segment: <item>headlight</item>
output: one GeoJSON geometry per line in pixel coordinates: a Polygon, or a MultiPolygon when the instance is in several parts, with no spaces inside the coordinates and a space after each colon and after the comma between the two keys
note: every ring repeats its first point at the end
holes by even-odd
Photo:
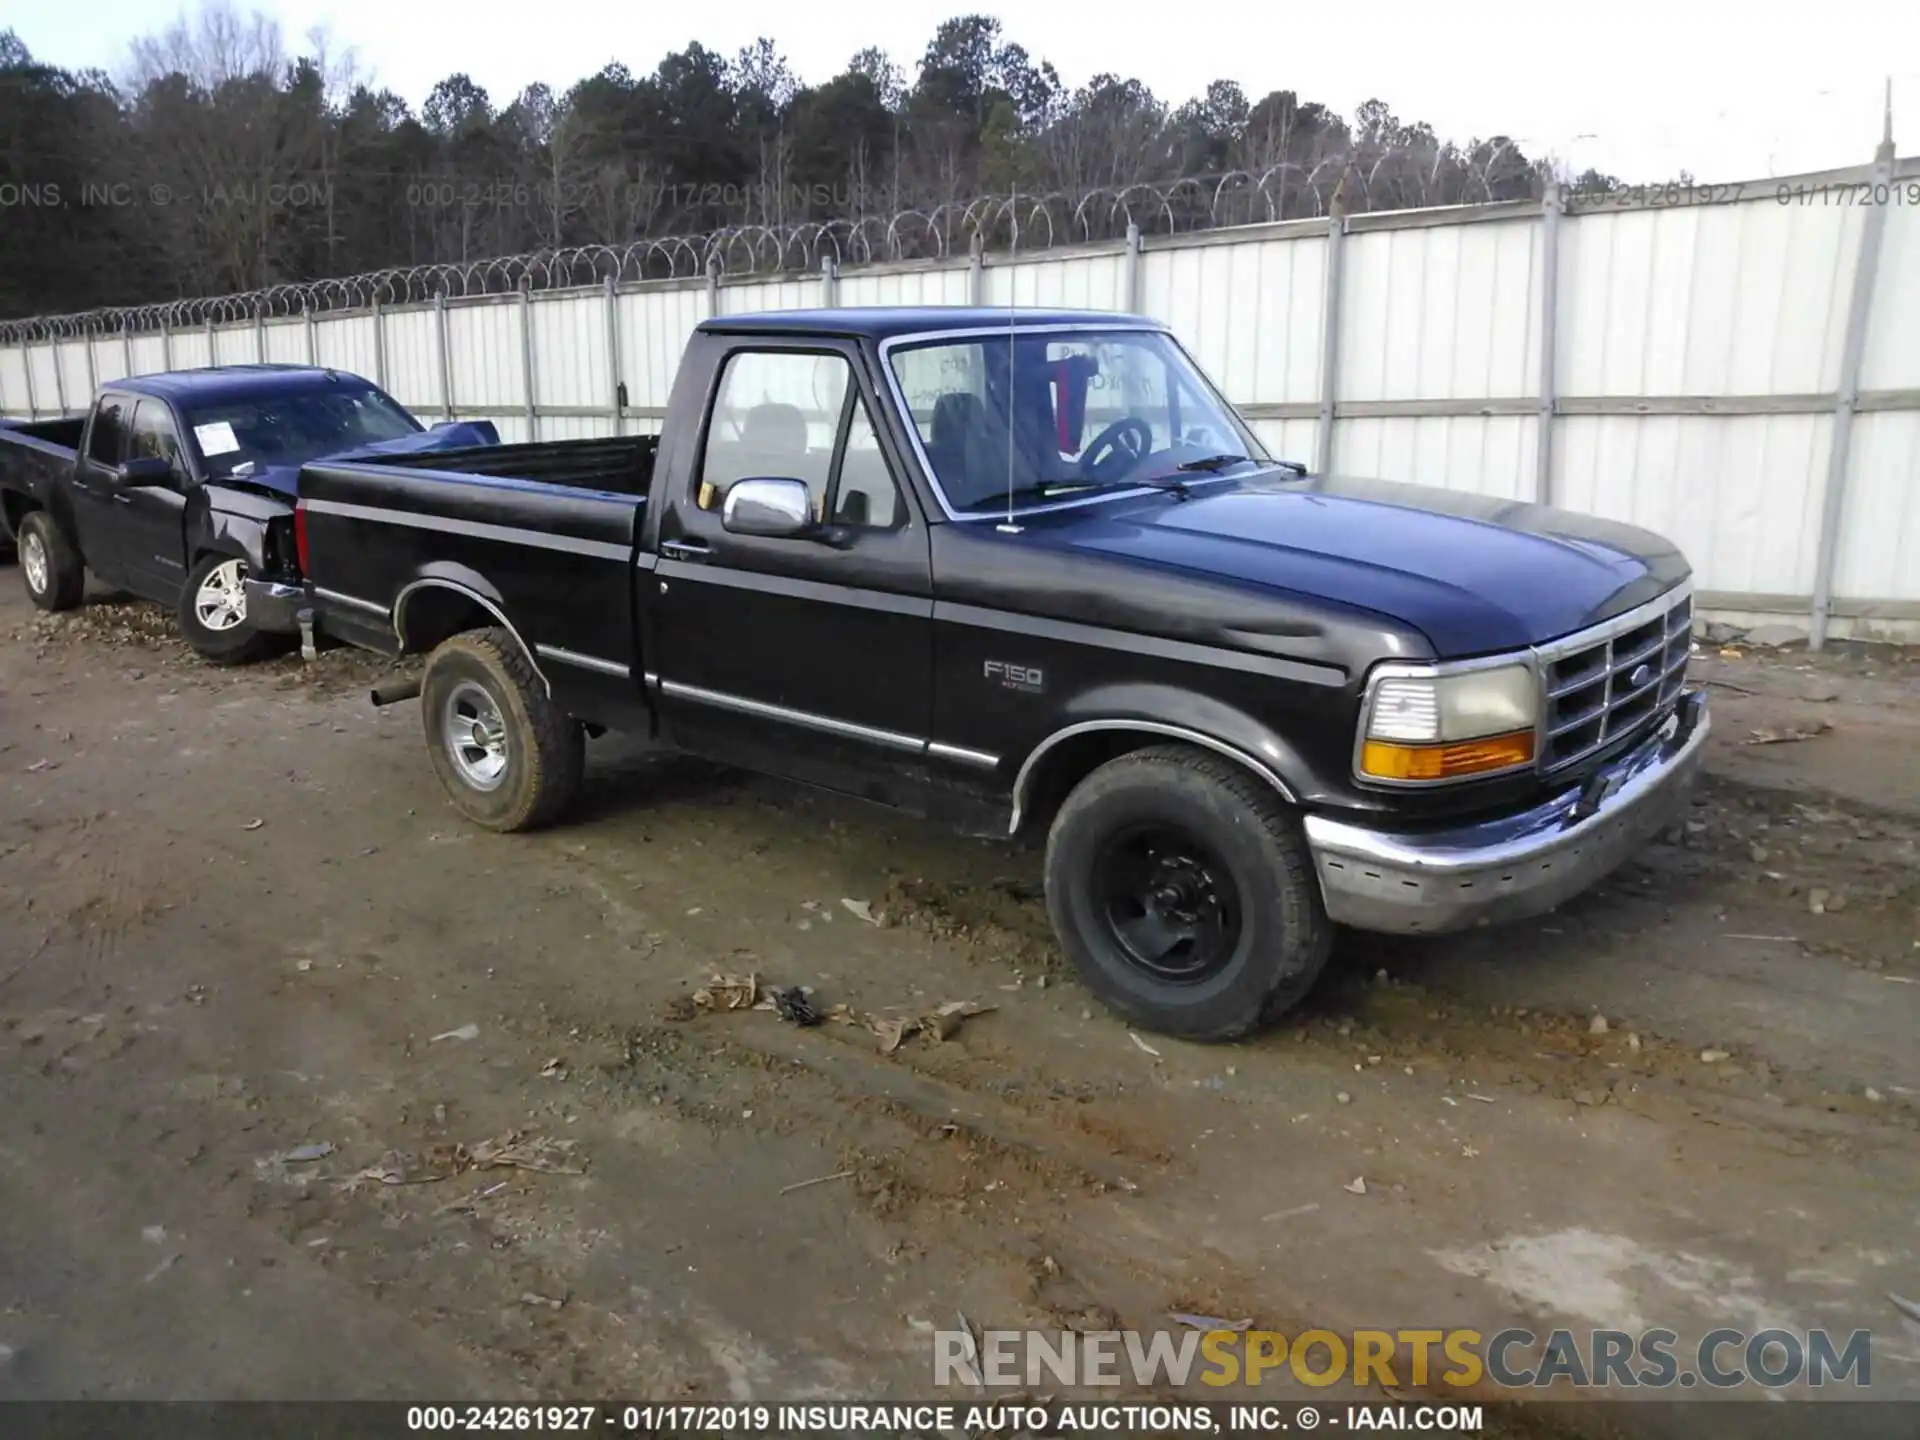
{"type": "Polygon", "coordinates": [[[1539,689],[1532,669],[1521,663],[1446,673],[1419,673],[1410,667],[1384,669],[1371,682],[1364,714],[1358,769],[1362,779],[1424,783],[1451,780],[1519,767],[1534,760],[1539,689]]]}

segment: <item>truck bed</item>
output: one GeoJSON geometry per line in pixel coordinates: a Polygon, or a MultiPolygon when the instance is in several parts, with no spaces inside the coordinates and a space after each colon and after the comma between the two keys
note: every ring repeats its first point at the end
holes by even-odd
{"type": "Polygon", "coordinates": [[[0,443],[15,437],[22,437],[40,443],[34,448],[49,448],[65,451],[69,460],[78,449],[86,424],[86,416],[82,414],[56,419],[30,422],[16,421],[0,421],[0,443]]]}
{"type": "Polygon", "coordinates": [[[380,458],[379,463],[442,473],[510,478],[569,488],[644,497],[649,486],[659,437],[647,435],[470,447],[380,458]]]}

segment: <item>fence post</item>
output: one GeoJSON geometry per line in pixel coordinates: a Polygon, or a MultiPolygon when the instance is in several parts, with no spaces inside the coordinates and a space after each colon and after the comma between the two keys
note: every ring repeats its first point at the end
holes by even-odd
{"type": "MultiPolygon", "coordinates": [[[[1817,553],[1809,643],[1810,651],[1824,648],[1831,619],[1834,579],[1844,518],[1845,496],[1853,423],[1858,404],[1861,369],[1887,215],[1891,207],[1882,203],[1862,206],[1860,240],[1841,355],[1817,553]]],[[[1883,139],[1876,153],[1870,195],[1891,186],[1895,161],[1889,105],[1883,139]]]]}
{"type": "Polygon", "coordinates": [[[371,299],[371,316],[373,329],[375,368],[375,383],[382,390],[387,390],[386,359],[383,312],[377,293],[371,299]]]}
{"type": "Polygon", "coordinates": [[[68,409],[65,395],[63,367],[58,346],[59,342],[57,336],[49,342],[50,354],[52,359],[55,384],[56,414],[64,416],[68,409]]]}
{"type": "Polygon", "coordinates": [[[169,322],[162,320],[161,328],[163,370],[170,371],[174,368],[173,363],[172,335],[169,322]]]}
{"type": "Polygon", "coordinates": [[[836,261],[830,256],[823,256],[820,263],[823,308],[834,308],[838,302],[838,269],[836,261]]]}
{"type": "Polygon", "coordinates": [[[214,323],[209,312],[204,324],[204,331],[207,347],[207,367],[213,367],[219,364],[217,349],[216,333],[214,323]]]}
{"type": "Polygon", "coordinates": [[[609,372],[609,398],[613,419],[613,433],[617,436],[624,433],[624,409],[622,397],[618,288],[616,277],[610,274],[605,281],[606,304],[605,309],[606,337],[609,372]]]}
{"type": "Polygon", "coordinates": [[[529,440],[538,440],[538,425],[536,401],[535,360],[535,347],[532,324],[530,288],[523,279],[519,292],[524,388],[524,406],[529,440]]]}
{"type": "Polygon", "coordinates": [[[1139,313],[1141,304],[1142,236],[1138,224],[1130,221],[1126,227],[1124,274],[1124,309],[1130,313],[1139,313]]]}
{"type": "Polygon", "coordinates": [[[85,330],[88,385],[90,395],[97,392],[99,384],[96,360],[94,349],[94,334],[90,328],[85,330]]]}
{"type": "Polygon", "coordinates": [[[1557,407],[1557,318],[1559,265],[1558,260],[1560,225],[1564,204],[1559,182],[1550,180],[1545,187],[1542,203],[1542,269],[1539,336],[1539,410],[1536,440],[1536,501],[1549,506],[1556,500],[1552,464],[1555,415],[1557,407]]]}
{"type": "Polygon", "coordinates": [[[1325,474],[1331,469],[1337,387],[1338,345],[1342,298],[1343,258],[1346,229],[1345,209],[1342,196],[1337,191],[1329,220],[1323,310],[1321,395],[1315,447],[1315,474],[1325,474]]]}
{"type": "Polygon", "coordinates": [[[713,318],[719,315],[720,268],[718,258],[710,255],[706,268],[706,292],[708,307],[707,318],[713,318]]]}
{"type": "Polygon", "coordinates": [[[442,288],[434,297],[439,374],[443,419],[449,421],[454,419],[448,319],[445,292],[442,288]]]}
{"type": "Polygon", "coordinates": [[[32,343],[30,339],[23,337],[22,344],[23,369],[25,378],[28,416],[30,422],[38,417],[37,401],[31,359],[32,343]]]}
{"type": "Polygon", "coordinates": [[[303,301],[302,309],[306,362],[310,366],[318,366],[317,344],[316,321],[309,303],[303,301]]]}
{"type": "Polygon", "coordinates": [[[258,363],[265,364],[268,358],[264,310],[256,304],[255,318],[256,359],[258,363]]]}
{"type": "Polygon", "coordinates": [[[129,324],[123,316],[120,335],[122,344],[124,374],[131,377],[134,372],[133,354],[129,324]]]}
{"type": "Polygon", "coordinates": [[[977,231],[971,238],[969,244],[968,277],[968,303],[975,307],[984,307],[986,295],[984,268],[984,240],[977,231]]]}

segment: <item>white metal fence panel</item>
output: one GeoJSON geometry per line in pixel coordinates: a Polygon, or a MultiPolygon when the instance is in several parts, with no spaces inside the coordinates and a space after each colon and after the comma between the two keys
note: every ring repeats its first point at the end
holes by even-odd
{"type": "Polygon", "coordinates": [[[176,333],[171,338],[171,368],[178,369],[205,368],[215,363],[212,344],[208,333],[203,327],[176,333]]]}
{"type": "Polygon", "coordinates": [[[1333,469],[1350,474],[1398,478],[1514,500],[1533,499],[1537,419],[1532,417],[1447,416],[1343,419],[1335,424],[1333,469]]]}
{"type": "Polygon", "coordinates": [[[377,347],[374,328],[376,318],[366,311],[330,316],[316,322],[315,343],[317,363],[371,380],[377,380],[377,347]]]}
{"type": "MultiPolygon", "coordinates": [[[[536,298],[531,302],[535,362],[535,399],[539,406],[611,407],[612,381],[608,351],[608,302],[603,289],[589,292],[568,292],[553,298],[536,298]]],[[[543,423],[542,435],[558,438],[562,432],[543,423]]]]}
{"type": "Polygon", "coordinates": [[[385,389],[408,408],[429,414],[441,404],[439,336],[434,309],[395,309],[382,314],[386,366],[385,389]]]}
{"type": "Polygon", "coordinates": [[[985,268],[985,302],[991,305],[1048,308],[1112,310],[1130,308],[1125,285],[1126,262],[1123,256],[1109,253],[1067,256],[1029,255],[1010,265],[992,265],[985,268]]]}
{"type": "Polygon", "coordinates": [[[817,277],[724,284],[719,288],[719,314],[724,315],[752,314],[764,311],[815,308],[823,303],[821,282],[817,277]]]}
{"type": "Polygon", "coordinates": [[[90,398],[94,383],[89,367],[88,347],[84,340],[61,341],[56,347],[56,360],[65,408],[72,410],[84,409],[90,398]]]}
{"type": "Polygon", "coordinates": [[[513,297],[449,304],[446,313],[454,406],[490,412],[523,411],[526,399],[518,302],[513,297]]]}
{"type": "Polygon", "coordinates": [[[129,348],[120,335],[97,337],[92,340],[92,363],[95,385],[104,385],[136,373],[130,366],[129,348]]]}
{"type": "Polygon", "coordinates": [[[25,347],[12,346],[0,348],[0,415],[24,419],[28,417],[36,407],[30,406],[28,383],[28,354],[25,347]]]}
{"type": "Polygon", "coordinates": [[[1723,396],[1810,394],[1834,388],[1859,242],[1860,208],[1780,205],[1772,197],[1744,203],[1571,216],[1562,227],[1559,389],[1563,395],[1656,395],[1723,396]]]}
{"type": "Polygon", "coordinates": [[[1253,240],[1243,244],[1197,244],[1146,250],[1141,259],[1140,311],[1170,323],[1204,369],[1237,405],[1314,403],[1319,394],[1328,242],[1321,235],[1294,239],[1253,240]]]}
{"type": "MultiPolygon", "coordinates": [[[[704,283],[669,283],[619,295],[620,379],[626,387],[628,407],[635,409],[663,409],[667,403],[679,359],[689,337],[708,312],[708,292],[704,283]]],[[[649,433],[630,416],[627,423],[628,430],[649,433]]]]}
{"type": "Polygon", "coordinates": [[[52,343],[28,345],[26,357],[29,384],[39,413],[43,415],[60,413],[70,408],[77,408],[83,402],[64,400],[59,374],[57,351],[52,343]]]}
{"type": "Polygon", "coordinates": [[[130,343],[132,354],[132,374],[145,374],[162,372],[169,368],[169,361],[167,356],[168,342],[165,336],[149,333],[133,336],[130,343]]]}
{"type": "Polygon", "coordinates": [[[838,304],[851,307],[884,306],[949,306],[970,304],[970,275],[965,260],[945,262],[935,266],[873,274],[847,273],[840,278],[838,304]]]}
{"type": "Polygon", "coordinates": [[[1899,601],[1920,601],[1920,411],[1888,412],[1861,414],[1854,422],[1842,541],[1837,557],[1835,593],[1841,596],[1884,598],[1899,601]]]}
{"type": "MultiPolygon", "coordinates": [[[[1908,203],[1888,208],[1862,365],[1861,385],[1868,391],[1920,390],[1920,204],[1908,203]]],[[[1920,183],[1908,182],[1909,187],[1920,188],[1920,183]]]]}
{"type": "Polygon", "coordinates": [[[212,332],[212,363],[216,365],[240,365],[258,363],[257,331],[252,324],[217,327],[212,332]]]}
{"type": "Polygon", "coordinates": [[[269,321],[264,328],[266,356],[268,362],[282,364],[304,364],[308,362],[306,323],[301,319],[269,321]]]}
{"type": "Polygon", "coordinates": [[[1703,590],[1779,596],[1809,594],[1814,579],[1825,463],[1831,439],[1831,415],[1756,415],[1720,418],[1703,416],[1576,416],[1559,420],[1555,464],[1561,504],[1643,526],[1676,542],[1694,565],[1697,586],[1703,590]]]}

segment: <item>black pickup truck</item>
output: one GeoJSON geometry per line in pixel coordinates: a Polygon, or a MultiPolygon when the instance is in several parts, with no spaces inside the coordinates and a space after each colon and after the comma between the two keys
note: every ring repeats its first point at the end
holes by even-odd
{"type": "Polygon", "coordinates": [[[224,663],[243,663],[278,650],[297,629],[305,593],[294,563],[291,511],[299,464],[321,455],[472,445],[497,437],[491,425],[456,424],[429,430],[375,386],[347,372],[298,366],[252,365],[163,373],[114,381],[101,389],[87,415],[0,427],[0,527],[17,535],[22,577],[33,603],[51,611],[78,605],[89,569],[105,583],[176,608],[183,635],[202,656],[224,663]]]}
{"type": "Polygon", "coordinates": [[[730,317],[700,326],[679,369],[662,435],[306,466],[299,481],[299,561],[329,630],[379,651],[430,653],[420,683],[375,699],[421,695],[428,754],[455,806],[480,824],[511,831],[555,820],[581,783],[586,734],[635,729],[681,749],[926,814],[976,833],[1046,834],[1046,902],[1063,947],[1105,1001],[1141,1025],[1202,1040],[1240,1035],[1300,999],[1326,963],[1333,926],[1425,933],[1540,912],[1586,889],[1676,815],[1709,727],[1702,696],[1683,687],[1691,636],[1690,568],[1659,536],[1592,517],[1466,493],[1318,476],[1272,458],[1162,325],[1144,318],[1082,313],[875,309],[730,317]]]}

